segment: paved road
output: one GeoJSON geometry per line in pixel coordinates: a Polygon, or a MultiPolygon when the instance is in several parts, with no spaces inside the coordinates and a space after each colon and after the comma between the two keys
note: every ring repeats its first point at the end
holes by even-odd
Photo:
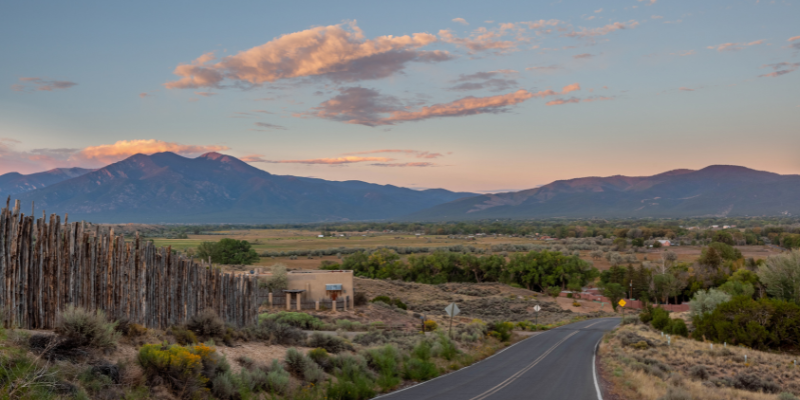
{"type": "Polygon", "coordinates": [[[381,400],[421,400],[425,399],[448,400],[490,400],[545,399],[594,400],[598,397],[595,385],[592,364],[595,346],[605,332],[615,327],[620,322],[618,317],[583,321],[544,332],[510,347],[490,358],[464,369],[414,387],[383,396],[381,400]]]}

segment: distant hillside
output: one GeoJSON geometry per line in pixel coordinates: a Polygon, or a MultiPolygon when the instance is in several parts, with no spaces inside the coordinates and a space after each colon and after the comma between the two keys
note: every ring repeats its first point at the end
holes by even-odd
{"type": "Polygon", "coordinates": [[[470,193],[458,193],[437,189],[420,191],[388,185],[379,185],[356,181],[335,182],[319,179],[274,175],[251,166],[233,157],[215,153],[209,153],[194,159],[186,158],[170,152],[150,155],[136,155],[98,170],[52,185],[15,196],[27,203],[34,200],[38,210],[44,208],[49,212],[69,213],[71,220],[82,219],[97,222],[183,223],[271,223],[382,219],[395,218],[474,194],[470,193]]]}
{"type": "Polygon", "coordinates": [[[428,221],[481,219],[492,218],[546,218],[557,217],[586,218],[596,217],[609,218],[774,215],[787,214],[800,215],[800,175],[782,175],[735,166],[716,165],[699,170],[677,170],[647,177],[631,177],[621,176],[580,178],[558,181],[538,188],[516,192],[486,195],[460,199],[409,215],[403,219],[428,221]]]}
{"type": "Polygon", "coordinates": [[[80,168],[59,168],[43,172],[24,175],[16,172],[12,172],[0,175],[0,197],[4,198],[36,189],[43,188],[62,181],[86,174],[93,170],[80,168]]]}

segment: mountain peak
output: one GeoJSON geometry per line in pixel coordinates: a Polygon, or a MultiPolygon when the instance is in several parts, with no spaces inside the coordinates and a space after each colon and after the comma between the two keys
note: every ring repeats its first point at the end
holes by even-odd
{"type": "Polygon", "coordinates": [[[228,156],[222,154],[217,152],[209,152],[199,156],[198,158],[203,158],[211,160],[218,160],[228,156]]]}

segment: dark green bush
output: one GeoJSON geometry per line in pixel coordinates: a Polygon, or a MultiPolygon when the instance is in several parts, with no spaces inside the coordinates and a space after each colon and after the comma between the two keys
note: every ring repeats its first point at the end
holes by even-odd
{"type": "Polygon", "coordinates": [[[669,325],[671,321],[669,315],[667,311],[657,307],[652,310],[652,326],[657,330],[663,330],[669,325]]]}
{"type": "Polygon", "coordinates": [[[105,350],[115,348],[121,332],[115,332],[116,323],[112,323],[108,321],[103,311],[91,312],[82,308],[70,306],[60,314],[60,320],[55,330],[63,340],[59,347],[68,346],[74,348],[92,348],[105,350]]]}
{"type": "Polygon", "coordinates": [[[417,381],[424,381],[438,377],[438,370],[435,364],[429,361],[426,361],[415,357],[410,359],[404,364],[403,373],[404,378],[407,379],[417,381]]]}
{"type": "Polygon", "coordinates": [[[796,304],[774,299],[762,298],[757,300],[744,296],[738,296],[728,302],[720,304],[713,312],[695,316],[693,320],[694,331],[691,336],[697,340],[704,338],[720,343],[725,342],[736,345],[742,345],[761,350],[775,349],[780,350],[792,350],[797,348],[797,339],[800,335],[800,307],[796,304]]]}
{"type": "Polygon", "coordinates": [[[685,337],[688,337],[688,329],[683,319],[678,318],[672,319],[668,327],[668,333],[685,337]]]}

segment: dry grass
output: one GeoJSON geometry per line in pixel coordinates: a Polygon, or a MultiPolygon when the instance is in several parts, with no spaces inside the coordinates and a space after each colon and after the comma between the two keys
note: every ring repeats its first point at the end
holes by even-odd
{"type": "Polygon", "coordinates": [[[615,391],[621,398],[654,400],[663,398],[670,386],[683,389],[694,399],[730,399],[775,400],[779,392],[789,392],[800,395],[800,367],[793,366],[794,356],[766,353],[744,348],[715,346],[711,351],[710,344],[673,336],[671,346],[667,346],[667,340],[658,333],[642,325],[635,326],[627,325],[606,335],[599,351],[604,376],[610,380],[615,391]],[[630,346],[631,341],[651,341],[653,346],[630,346]],[[739,386],[749,382],[752,390],[743,390],[728,385],[739,386]],[[707,370],[707,377],[697,371],[702,369],[707,370]],[[763,393],[764,387],[768,391],[777,391],[773,393],[763,393]],[[764,385],[761,390],[754,389],[760,385],[764,385]],[[748,376],[754,380],[746,381],[748,376]],[[736,378],[745,376],[745,380],[736,378]]]}

